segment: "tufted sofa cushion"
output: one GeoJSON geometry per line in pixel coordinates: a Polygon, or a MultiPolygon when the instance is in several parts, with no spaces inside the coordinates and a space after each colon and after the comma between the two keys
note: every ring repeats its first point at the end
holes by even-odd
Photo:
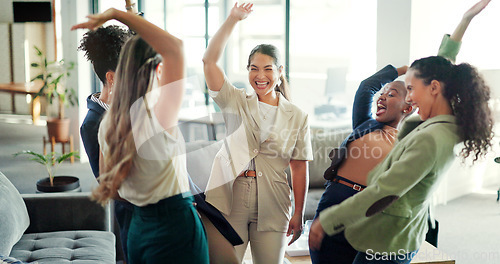
{"type": "Polygon", "coordinates": [[[115,243],[115,238],[112,232],[98,231],[60,231],[58,232],[36,233],[23,235],[21,239],[12,249],[11,256],[25,262],[37,262],[40,264],[59,264],[68,263],[79,264],[102,263],[115,263],[114,247],[115,243]]]}
{"type": "MultiPolygon", "coordinates": [[[[0,255],[0,264],[26,264],[26,262],[23,262],[19,260],[12,257],[4,256],[0,255]]],[[[28,263],[31,264],[37,264],[35,263],[28,263]]]]}
{"type": "Polygon", "coordinates": [[[9,256],[12,246],[19,240],[29,224],[29,218],[26,206],[21,196],[17,190],[4,174],[0,173],[0,255],[9,256]]]}

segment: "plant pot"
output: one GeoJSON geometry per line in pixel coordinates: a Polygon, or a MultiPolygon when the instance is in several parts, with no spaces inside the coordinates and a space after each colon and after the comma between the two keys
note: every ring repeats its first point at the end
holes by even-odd
{"type": "Polygon", "coordinates": [[[55,176],[53,180],[53,186],[51,186],[49,177],[39,180],[36,184],[38,193],[39,192],[63,192],[76,191],[80,191],[80,189],[79,178],[72,176],[55,176]]]}
{"type": "Polygon", "coordinates": [[[48,120],[47,121],[47,126],[49,138],[50,141],[54,136],[56,142],[65,142],[69,140],[69,131],[70,119],[66,118],[62,119],[53,118],[48,120]]]}

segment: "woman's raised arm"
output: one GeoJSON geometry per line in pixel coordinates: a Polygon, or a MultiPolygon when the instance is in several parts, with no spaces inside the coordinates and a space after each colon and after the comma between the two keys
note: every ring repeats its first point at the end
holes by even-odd
{"type": "Polygon", "coordinates": [[[165,129],[169,129],[175,126],[178,121],[178,115],[182,102],[184,91],[183,81],[172,83],[184,79],[184,62],[183,45],[182,41],[169,33],[144,19],[130,12],[124,12],[111,8],[102,13],[87,16],[89,21],[72,26],[72,30],[82,28],[95,29],[103,24],[108,20],[115,19],[123,23],[136,32],[158,53],[162,56],[163,70],[161,70],[159,83],[162,88],[160,94],[155,110],[159,122],[165,129]],[[167,86],[164,85],[171,84],[167,86]]]}
{"type": "Polygon", "coordinates": [[[227,43],[227,41],[235,26],[238,22],[246,18],[252,11],[253,4],[241,4],[239,7],[237,2],[232,9],[229,16],[210,41],[203,58],[205,78],[208,88],[213,91],[219,91],[223,85],[224,79],[224,72],[217,64],[227,43]]]}
{"type": "Polygon", "coordinates": [[[450,37],[450,39],[459,42],[461,41],[466,30],[473,18],[478,14],[488,5],[491,0],[482,0],[478,2],[467,11],[464,14],[461,21],[460,22],[453,33],[450,37]]]}

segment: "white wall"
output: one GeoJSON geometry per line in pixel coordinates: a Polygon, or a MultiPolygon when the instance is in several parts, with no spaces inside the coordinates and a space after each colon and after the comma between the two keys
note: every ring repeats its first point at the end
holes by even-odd
{"type": "MultiPolygon", "coordinates": [[[[410,57],[413,62],[413,60],[437,54],[440,42],[445,33],[451,34],[461,19],[464,12],[470,8],[478,0],[463,0],[459,1],[453,0],[420,0],[416,1],[412,1],[411,12],[411,34],[410,57]]],[[[500,69],[500,54],[498,51],[498,45],[500,38],[497,28],[500,23],[498,16],[500,13],[500,5],[499,1],[491,1],[489,5],[472,21],[463,38],[461,50],[457,58],[457,63],[465,61],[482,69],[500,69]]]]}
{"type": "Polygon", "coordinates": [[[12,26],[12,49],[13,71],[14,69],[13,76],[13,82],[25,82],[26,77],[25,64],[25,49],[24,45],[25,37],[25,27],[23,23],[13,23],[12,26]]]}
{"type": "Polygon", "coordinates": [[[66,109],[66,116],[71,119],[70,132],[73,135],[75,144],[75,150],[80,150],[81,163],[88,161],[80,136],[79,128],[87,112],[86,98],[90,94],[91,88],[90,66],[84,57],[82,52],[76,51],[85,30],[70,31],[71,26],[79,22],[83,22],[88,14],[89,7],[87,0],[76,0],[74,1],[61,1],[62,27],[63,58],[67,61],[75,62],[75,67],[67,83],[68,87],[75,89],[79,99],[79,107],[70,107],[66,109]]]}
{"type": "Polygon", "coordinates": [[[0,74],[0,83],[6,83],[11,81],[10,56],[10,43],[9,38],[10,40],[9,31],[9,24],[5,23],[0,23],[0,72],[3,74],[0,74]]]}
{"type": "Polygon", "coordinates": [[[411,0],[378,0],[377,5],[377,69],[382,69],[386,64],[391,64],[397,67],[409,64],[410,48],[410,29],[412,14],[412,9],[411,0]]]}

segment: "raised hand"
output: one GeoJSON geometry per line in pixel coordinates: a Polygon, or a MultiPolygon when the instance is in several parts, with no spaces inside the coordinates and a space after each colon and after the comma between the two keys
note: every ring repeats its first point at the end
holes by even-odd
{"type": "Polygon", "coordinates": [[[398,77],[399,76],[406,74],[408,67],[409,66],[405,65],[403,66],[402,66],[396,69],[398,73],[398,77]]]}
{"type": "Polygon", "coordinates": [[[244,3],[239,6],[238,7],[238,3],[235,3],[235,4],[231,10],[230,12],[230,16],[235,18],[239,20],[242,20],[248,17],[248,16],[253,10],[252,11],[253,4],[244,3]]]}
{"type": "Polygon", "coordinates": [[[450,38],[451,39],[455,41],[461,41],[465,32],[473,18],[478,14],[488,5],[491,0],[482,0],[478,2],[468,10],[465,12],[460,22],[450,38]]]}
{"type": "Polygon", "coordinates": [[[463,18],[464,19],[471,20],[478,14],[488,5],[491,0],[482,0],[478,2],[467,11],[464,13],[463,18]]]}
{"type": "Polygon", "coordinates": [[[89,21],[85,22],[72,26],[71,30],[80,29],[87,29],[94,30],[103,25],[105,22],[114,18],[113,16],[115,9],[111,8],[100,14],[89,15],[87,16],[88,20],[89,21]]]}

